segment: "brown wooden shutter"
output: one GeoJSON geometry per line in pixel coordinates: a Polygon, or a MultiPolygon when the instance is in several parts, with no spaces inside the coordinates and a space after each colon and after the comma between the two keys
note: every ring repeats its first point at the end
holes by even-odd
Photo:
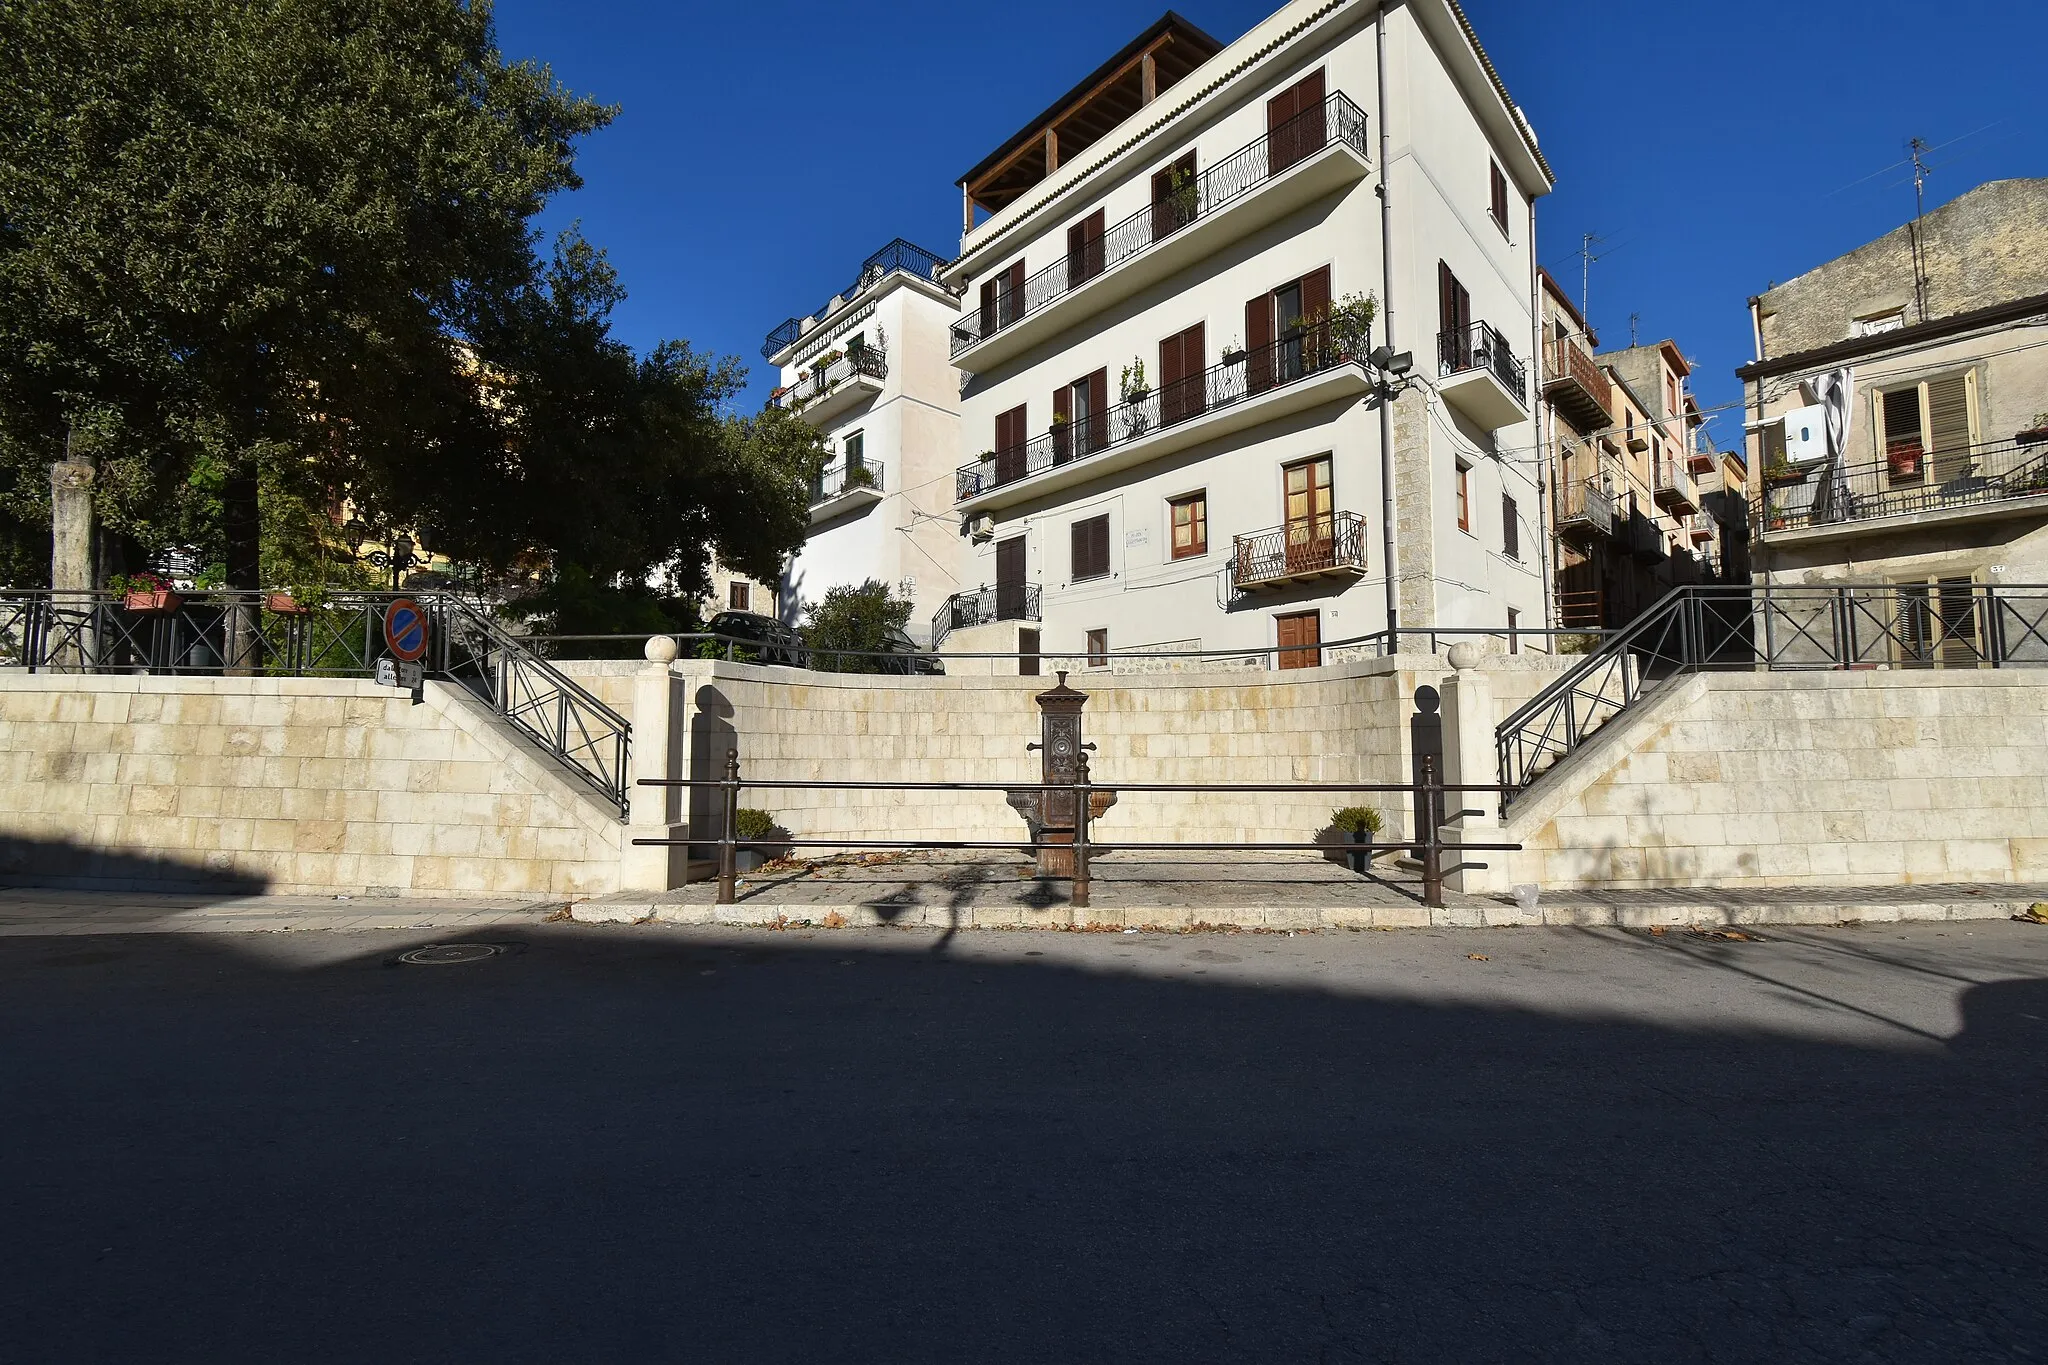
{"type": "Polygon", "coordinates": [[[1206,350],[1205,324],[1198,324],[1160,343],[1160,420],[1162,425],[1171,424],[1201,412],[1206,405],[1202,378],[1206,350]]]}
{"type": "Polygon", "coordinates": [[[1006,325],[1020,318],[1025,310],[1024,288],[1025,284],[1025,263],[1020,259],[1011,266],[1009,272],[1009,282],[1008,304],[1003,321],[1006,325]]]}
{"type": "Polygon", "coordinates": [[[1072,390],[1070,385],[1060,385],[1053,392],[1053,463],[1063,463],[1072,458],[1074,447],[1071,427],[1072,413],[1072,390]]]}
{"type": "Polygon", "coordinates": [[[1070,530],[1071,544],[1072,579],[1076,581],[1105,576],[1109,573],[1109,520],[1106,513],[1071,524],[1070,530]]]}
{"type": "Polygon", "coordinates": [[[985,339],[997,330],[997,295],[998,281],[993,278],[982,283],[980,294],[980,328],[979,337],[985,339]]]}
{"type": "Polygon", "coordinates": [[[1196,179],[1196,153],[1189,151],[1151,177],[1152,203],[1152,240],[1157,241],[1193,221],[1199,209],[1199,190],[1196,179]],[[1179,193],[1174,189],[1177,180],[1180,186],[1179,193]]]}
{"type": "Polygon", "coordinates": [[[1490,210],[1497,224],[1505,231],[1508,227],[1508,188],[1506,178],[1497,163],[1490,163],[1491,178],[1490,185],[1490,210]]]}
{"type": "Polygon", "coordinates": [[[1026,537],[1016,536],[998,542],[996,546],[996,620],[1015,620],[1024,618],[1026,602],[1026,537]]]}
{"type": "Polygon", "coordinates": [[[1504,493],[1502,499],[1503,537],[1503,553],[1507,558],[1520,560],[1518,509],[1517,501],[1510,495],[1504,493]]]}
{"type": "Polygon", "coordinates": [[[1110,427],[1106,368],[1102,368],[1088,375],[1089,418],[1088,451],[1101,450],[1109,444],[1110,427]]]}
{"type": "Polygon", "coordinates": [[[1274,368],[1274,328],[1272,295],[1260,294],[1246,303],[1246,341],[1247,351],[1245,383],[1248,394],[1255,394],[1270,387],[1274,368]]]}
{"type": "Polygon", "coordinates": [[[1027,473],[1026,427],[1027,408],[1023,405],[998,415],[996,422],[996,483],[1000,485],[1020,479],[1027,473]]]}
{"type": "Polygon", "coordinates": [[[1324,140],[1324,72],[1319,69],[1268,101],[1268,174],[1276,175],[1321,148],[1324,140]]]}
{"type": "MultiPolygon", "coordinates": [[[[1300,282],[1303,318],[1310,319],[1326,318],[1332,303],[1331,275],[1329,267],[1322,267],[1304,276],[1300,282]]],[[[1328,325],[1326,320],[1308,328],[1304,336],[1304,370],[1313,371],[1321,368],[1331,350],[1327,342],[1328,325]]]]}
{"type": "Polygon", "coordinates": [[[1105,214],[1099,209],[1068,229],[1068,288],[1074,288],[1100,274],[1104,267],[1105,214]]]}
{"type": "Polygon", "coordinates": [[[1468,329],[1471,321],[1470,295],[1457,279],[1446,262],[1439,261],[1440,322],[1440,359],[1449,371],[1454,372],[1470,368],[1472,347],[1468,329]]]}

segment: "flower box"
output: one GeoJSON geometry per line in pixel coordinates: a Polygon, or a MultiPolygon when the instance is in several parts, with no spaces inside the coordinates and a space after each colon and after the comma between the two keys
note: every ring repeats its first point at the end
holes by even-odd
{"type": "Polygon", "coordinates": [[[2048,444],[2048,427],[2039,427],[2016,433],[2014,439],[2017,444],[2024,447],[2042,444],[2048,444]]]}
{"type": "Polygon", "coordinates": [[[182,607],[184,598],[169,588],[130,590],[124,594],[124,606],[127,611],[138,613],[172,613],[182,607]]]}
{"type": "Polygon", "coordinates": [[[1799,486],[1807,482],[1809,475],[1806,471],[1785,470],[1783,471],[1767,471],[1763,477],[1765,487],[1773,490],[1799,486]]]}
{"type": "Polygon", "coordinates": [[[272,613],[282,615],[294,615],[307,614],[311,608],[298,604],[290,592],[273,592],[266,594],[265,608],[272,613]]]}

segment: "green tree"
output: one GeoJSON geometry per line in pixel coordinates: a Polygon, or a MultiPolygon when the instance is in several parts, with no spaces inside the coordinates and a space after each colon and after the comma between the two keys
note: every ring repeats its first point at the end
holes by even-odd
{"type": "Polygon", "coordinates": [[[609,588],[655,579],[679,590],[701,580],[705,547],[761,568],[801,543],[803,492],[822,457],[815,439],[771,417],[743,421],[730,411],[740,371],[673,342],[640,359],[608,332],[619,284],[602,254],[571,231],[540,253],[531,223],[553,194],[578,186],[572,147],[614,111],[563,89],[545,68],[502,58],[487,0],[12,0],[0,13],[0,325],[0,538],[47,541],[47,466],[68,442],[100,462],[94,497],[104,525],[149,548],[186,540],[217,550],[234,587],[333,557],[314,516],[347,495],[374,527],[433,522],[437,547],[496,570],[536,559],[577,566],[609,588]]]}
{"type": "Polygon", "coordinates": [[[822,600],[810,608],[802,631],[806,644],[813,650],[812,667],[825,671],[874,673],[882,671],[882,660],[872,656],[885,648],[889,631],[904,629],[914,606],[908,599],[894,596],[887,585],[871,579],[857,587],[844,585],[829,589],[822,600]]]}

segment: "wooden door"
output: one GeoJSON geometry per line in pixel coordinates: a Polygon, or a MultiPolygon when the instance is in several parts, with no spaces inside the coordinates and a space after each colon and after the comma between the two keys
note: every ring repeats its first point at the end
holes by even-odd
{"type": "Polygon", "coordinates": [[[1068,288],[1075,288],[1102,273],[1105,266],[1105,213],[1099,209],[1070,228],[1068,232],[1068,288]]]}
{"type": "Polygon", "coordinates": [[[1020,628],[1018,634],[1019,670],[1020,676],[1041,676],[1041,635],[1039,630],[1034,628],[1020,628]]]}
{"type": "Polygon", "coordinates": [[[1440,322],[1440,359],[1446,373],[1455,373],[1472,368],[1474,350],[1470,333],[1472,318],[1470,295],[1445,263],[1439,262],[1440,322]]]}
{"type": "Polygon", "coordinates": [[[996,620],[1024,620],[1026,612],[1026,538],[1020,535],[997,542],[996,550],[996,620]]]}
{"type": "Polygon", "coordinates": [[[1247,396],[1256,395],[1273,385],[1275,353],[1275,329],[1273,296],[1264,292],[1246,303],[1246,352],[1244,384],[1247,396]]]}
{"type": "Polygon", "coordinates": [[[1073,429],[1075,385],[1063,384],[1053,391],[1052,464],[1058,465],[1072,460],[1075,452],[1075,435],[1073,429]]]}
{"type": "Polygon", "coordinates": [[[1279,648],[1279,667],[1284,670],[1320,666],[1320,611],[1309,611],[1276,616],[1277,640],[1279,648]]]}
{"type": "Polygon", "coordinates": [[[1169,425],[1200,413],[1206,406],[1204,387],[1205,349],[1205,324],[1198,324],[1160,342],[1160,424],[1169,425]]]}
{"type": "Polygon", "coordinates": [[[995,449],[995,484],[999,486],[1024,478],[1028,470],[1028,461],[1026,421],[1027,407],[1021,406],[998,415],[996,420],[995,449]]]}
{"type": "Polygon", "coordinates": [[[1275,175],[1321,149],[1326,140],[1325,87],[1324,72],[1319,69],[1268,102],[1268,174],[1275,175]]]}
{"type": "Polygon", "coordinates": [[[1286,517],[1284,541],[1288,572],[1304,573],[1332,567],[1334,551],[1334,517],[1330,456],[1288,465],[1284,470],[1286,517]]]}

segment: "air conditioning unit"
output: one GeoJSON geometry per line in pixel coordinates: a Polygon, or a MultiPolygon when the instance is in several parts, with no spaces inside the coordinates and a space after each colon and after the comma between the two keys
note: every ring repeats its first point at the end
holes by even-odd
{"type": "Polygon", "coordinates": [[[993,539],[997,521],[992,513],[983,512],[976,514],[969,518],[967,530],[973,542],[979,544],[986,543],[993,539]]]}
{"type": "Polygon", "coordinates": [[[1826,407],[1819,404],[1792,410],[1783,417],[1785,454],[1788,463],[1797,466],[1813,464],[1825,460],[1827,452],[1826,423],[1826,407]]]}

